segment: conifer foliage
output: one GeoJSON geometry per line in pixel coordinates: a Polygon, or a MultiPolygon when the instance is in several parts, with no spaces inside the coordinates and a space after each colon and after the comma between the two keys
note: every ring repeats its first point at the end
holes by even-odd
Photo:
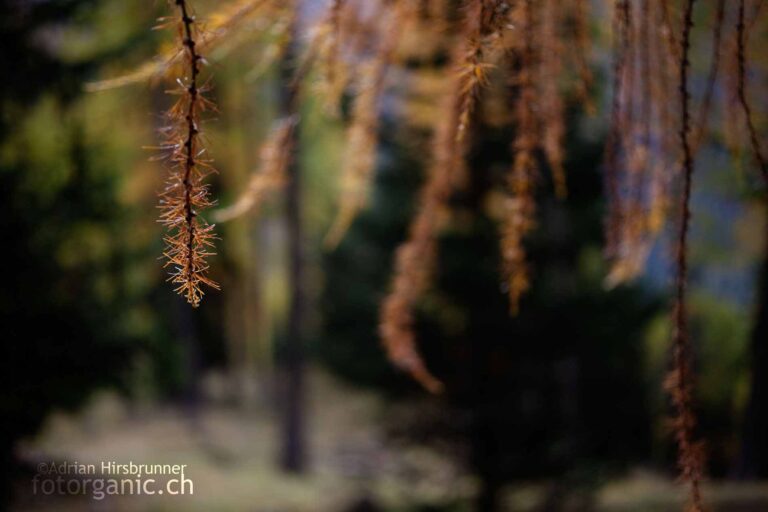
{"type": "MultiPolygon", "coordinates": [[[[695,439],[694,389],[686,306],[687,248],[696,151],[711,133],[710,120],[718,97],[739,102],[747,146],[768,184],[768,172],[748,88],[748,39],[755,25],[761,22],[761,2],[745,0],[612,0],[595,7],[589,0],[461,0],[459,10],[444,0],[328,0],[325,12],[310,26],[295,80],[315,80],[314,91],[330,115],[337,115],[344,93],[353,98],[340,186],[339,213],[325,240],[328,249],[337,245],[366,203],[376,163],[381,100],[389,91],[389,70],[403,64],[399,50],[411,32],[430,20],[447,48],[446,78],[432,132],[431,155],[408,234],[396,252],[391,287],[380,308],[380,336],[390,360],[435,393],[444,388],[419,355],[414,328],[415,308],[429,287],[437,264],[438,238],[449,217],[451,195],[460,190],[472,170],[465,158],[475,136],[474,124],[486,100],[505,111],[514,135],[509,142],[509,165],[499,188],[504,199],[499,217],[500,281],[509,296],[510,313],[516,315],[532,282],[525,242],[536,226],[537,197],[545,192],[543,171],[549,172],[553,195],[566,199],[565,111],[568,105],[580,105],[588,115],[604,115],[608,125],[604,161],[606,201],[605,250],[611,269],[605,283],[610,288],[639,275],[655,239],[671,218],[677,228],[675,305],[673,315],[672,368],[666,383],[675,411],[674,425],[682,476],[690,485],[690,509],[701,511],[700,480],[703,473],[703,448],[695,439]],[[596,26],[608,10],[611,14],[610,99],[605,113],[599,112],[593,99],[593,68],[601,64],[590,54],[596,26]],[[708,45],[712,48],[702,96],[692,97],[691,52],[708,45]],[[727,48],[733,48],[733,66],[721,64],[727,48]],[[694,19],[706,19],[708,27],[694,28],[694,19]]],[[[186,0],[173,0],[174,15],[163,21],[178,28],[178,47],[127,76],[95,84],[95,90],[158,77],[175,78],[178,101],[169,111],[164,147],[170,163],[169,183],[161,195],[161,222],[168,228],[166,258],[174,286],[195,307],[201,302],[204,286],[219,288],[206,274],[215,236],[199,212],[213,205],[204,178],[213,170],[201,135],[201,117],[214,107],[204,95],[209,88],[201,79],[202,51],[208,51],[228,40],[234,45],[271,29],[277,35],[263,55],[267,64],[280,56],[292,38],[287,28],[301,9],[301,3],[272,0],[230,0],[211,15],[205,33],[186,0]]],[[[285,164],[294,148],[288,144],[298,119],[278,121],[262,150],[262,164],[237,202],[217,213],[218,220],[228,220],[253,210],[262,196],[285,185],[285,164]]],[[[730,123],[731,111],[723,111],[719,117],[730,123]]]]}
{"type": "Polygon", "coordinates": [[[205,259],[212,255],[214,235],[212,227],[199,215],[200,211],[212,205],[204,178],[213,170],[202,143],[201,128],[201,115],[212,108],[211,102],[205,98],[206,86],[200,82],[200,74],[203,58],[197,48],[197,25],[193,13],[185,0],[174,0],[178,11],[178,20],[168,22],[177,25],[179,45],[183,45],[186,65],[184,76],[177,78],[177,89],[171,92],[178,95],[178,100],[166,114],[169,124],[165,129],[166,137],[161,148],[167,152],[170,170],[166,186],[160,196],[160,221],[168,230],[165,240],[165,266],[170,269],[170,281],[176,286],[175,291],[184,296],[193,307],[198,307],[204,294],[203,285],[219,289],[217,284],[206,276],[209,267],[205,259]]]}

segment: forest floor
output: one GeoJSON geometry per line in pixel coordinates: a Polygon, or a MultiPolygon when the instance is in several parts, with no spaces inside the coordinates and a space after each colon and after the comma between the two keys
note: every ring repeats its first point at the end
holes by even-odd
{"type": "MultiPolygon", "coordinates": [[[[52,413],[39,435],[22,443],[17,451],[30,470],[16,481],[16,499],[12,510],[17,512],[122,511],[183,511],[328,512],[391,510],[467,511],[478,484],[447,452],[393,439],[385,427],[397,413],[374,393],[346,387],[320,372],[313,372],[310,379],[311,398],[308,413],[309,468],[305,475],[289,476],[277,470],[279,424],[268,401],[252,394],[246,407],[228,401],[225,380],[211,376],[204,387],[205,405],[192,408],[129,403],[113,392],[99,392],[77,413],[52,413]],[[121,495],[94,499],[90,494],[75,496],[45,495],[42,489],[32,493],[32,479],[39,464],[62,463],[94,464],[98,471],[105,460],[123,464],[186,464],[184,476],[193,483],[193,495],[121,495]]],[[[549,482],[532,482],[514,485],[503,493],[507,511],[561,510],[615,512],[670,512],[680,510],[680,488],[672,481],[651,472],[638,470],[623,478],[606,482],[588,491],[564,492],[560,486],[549,482]]],[[[760,484],[712,482],[704,489],[713,511],[746,512],[768,511],[768,482],[760,484]]]]}

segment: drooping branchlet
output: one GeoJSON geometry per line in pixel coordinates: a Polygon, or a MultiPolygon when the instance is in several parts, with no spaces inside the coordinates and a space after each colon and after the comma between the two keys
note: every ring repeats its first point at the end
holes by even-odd
{"type": "Polygon", "coordinates": [[[442,384],[429,371],[417,351],[414,329],[415,315],[414,310],[418,300],[429,287],[437,257],[437,241],[441,222],[453,192],[462,181],[465,148],[468,142],[466,135],[482,88],[486,83],[487,72],[493,67],[492,58],[502,47],[502,32],[507,25],[508,7],[504,0],[471,0],[465,5],[462,29],[452,55],[451,68],[456,70],[441,105],[441,116],[437,123],[433,140],[432,160],[418,198],[418,210],[410,226],[408,239],[398,249],[395,256],[395,268],[390,292],[382,304],[380,315],[380,334],[389,358],[395,365],[409,373],[427,389],[435,393],[442,389],[442,384]]]}
{"type": "Polygon", "coordinates": [[[391,361],[397,366],[409,373],[426,388],[433,392],[441,391],[442,385],[427,369],[417,350],[414,329],[414,310],[418,300],[429,287],[436,262],[438,233],[443,212],[447,210],[450,197],[462,174],[464,147],[467,141],[464,135],[469,126],[480,88],[485,84],[485,74],[492,64],[485,60],[492,46],[500,39],[506,13],[502,8],[503,2],[492,0],[471,0],[466,7],[461,36],[453,53],[452,67],[457,70],[442,102],[441,116],[435,129],[432,160],[418,199],[419,208],[410,226],[408,240],[399,247],[395,256],[395,268],[390,292],[383,302],[380,315],[380,332],[383,344],[391,361]]]}
{"type": "Polygon", "coordinates": [[[682,165],[682,192],[680,198],[680,215],[675,258],[677,267],[673,316],[673,329],[672,368],[667,378],[666,387],[670,394],[675,411],[673,427],[678,449],[678,463],[682,478],[689,484],[689,511],[699,512],[703,510],[700,486],[703,473],[703,446],[694,439],[694,429],[696,425],[696,417],[693,404],[694,380],[691,365],[691,343],[689,337],[687,318],[686,295],[688,272],[688,236],[690,221],[690,202],[694,164],[694,157],[691,144],[691,124],[689,82],[689,62],[690,36],[693,23],[693,8],[695,0],[686,0],[683,16],[683,25],[679,69],[680,143],[683,156],[682,165]]]}
{"type": "Polygon", "coordinates": [[[231,206],[219,210],[214,213],[214,219],[219,222],[226,222],[232,220],[255,210],[268,194],[282,190],[286,181],[286,170],[292,157],[294,139],[293,135],[297,122],[296,115],[285,119],[278,120],[260,149],[259,156],[259,168],[251,175],[246,189],[231,206]]]}
{"type": "Polygon", "coordinates": [[[506,2],[494,0],[472,0],[465,7],[465,17],[464,30],[458,51],[460,54],[457,69],[459,96],[457,100],[459,112],[455,143],[462,143],[467,135],[481,90],[488,82],[488,73],[494,66],[492,61],[494,54],[500,50],[505,26],[508,7],[506,2]]]}
{"type": "Polygon", "coordinates": [[[749,140],[753,155],[766,182],[768,185],[768,162],[762,150],[753,117],[752,109],[747,97],[747,60],[746,55],[747,33],[745,22],[745,0],[739,0],[737,26],[737,42],[736,46],[737,52],[736,59],[738,67],[738,84],[737,89],[738,99],[743,111],[749,137],[749,140]]]}
{"type": "MultiPolygon", "coordinates": [[[[286,13],[285,3],[278,0],[235,0],[224,5],[206,19],[205,31],[197,29],[195,37],[196,53],[209,55],[215,50],[222,55],[229,52],[221,50],[231,50],[249,39],[244,34],[252,36],[264,33],[283,21],[286,13]],[[271,23],[262,23],[262,19],[270,19],[271,23]]],[[[188,67],[187,48],[183,45],[177,45],[163,50],[152,60],[127,73],[118,77],[85,84],[88,91],[98,91],[112,89],[136,83],[172,78],[188,67]]],[[[160,17],[154,29],[177,28],[183,31],[179,25],[180,21],[178,15],[160,17]]],[[[176,4],[173,0],[169,0],[172,6],[176,4]]],[[[272,57],[277,56],[272,51],[272,57]]]]}
{"type": "Polygon", "coordinates": [[[343,238],[357,215],[367,203],[375,170],[380,117],[379,106],[384,90],[386,75],[390,67],[393,53],[399,40],[395,24],[399,19],[400,2],[395,2],[382,15],[388,22],[382,24],[376,48],[371,57],[360,65],[356,84],[358,89],[354,101],[351,124],[348,130],[346,146],[341,171],[341,193],[337,215],[325,239],[326,248],[335,248],[343,238]]]}
{"type": "Polygon", "coordinates": [[[319,78],[318,90],[325,103],[326,110],[333,114],[339,114],[341,98],[347,85],[350,73],[342,54],[341,14],[346,4],[346,0],[332,0],[324,17],[314,30],[311,41],[313,47],[309,50],[316,54],[317,65],[319,78]]]}
{"type": "Polygon", "coordinates": [[[201,84],[199,77],[203,59],[196,46],[197,29],[195,19],[186,0],[174,0],[179,13],[178,36],[186,57],[186,75],[177,80],[179,99],[167,113],[169,125],[165,131],[167,137],[163,144],[169,153],[170,170],[166,185],[160,196],[161,221],[167,228],[165,256],[170,275],[169,280],[176,286],[175,291],[184,297],[194,307],[198,306],[204,294],[203,285],[218,289],[218,285],[207,276],[209,268],[206,259],[213,254],[214,226],[209,224],[199,215],[200,211],[212,205],[204,178],[213,171],[201,140],[201,114],[213,106],[203,95],[208,88],[201,84]]]}
{"type": "Polygon", "coordinates": [[[536,93],[535,81],[540,49],[535,22],[536,5],[530,0],[524,0],[515,14],[519,19],[521,43],[518,60],[514,62],[517,88],[512,106],[515,134],[512,144],[513,161],[506,182],[507,195],[500,236],[500,246],[502,265],[502,272],[509,297],[510,313],[515,316],[519,310],[521,297],[530,287],[530,274],[524,241],[535,225],[535,186],[538,170],[538,165],[536,153],[541,126],[540,121],[535,112],[540,98],[536,93]]]}
{"type": "Polygon", "coordinates": [[[706,87],[701,105],[699,114],[696,125],[695,136],[691,143],[694,150],[700,147],[706,136],[714,97],[720,69],[722,38],[726,12],[726,0],[717,0],[712,31],[712,49],[710,65],[706,83],[706,87]]]}
{"type": "Polygon", "coordinates": [[[457,154],[457,145],[448,143],[455,140],[457,129],[456,89],[445,97],[446,107],[437,126],[433,144],[435,149],[432,162],[428,169],[426,179],[418,197],[418,209],[409,229],[408,239],[396,250],[394,273],[390,291],[381,306],[379,331],[383,345],[390,360],[394,365],[410,374],[427,389],[433,392],[441,392],[443,385],[428,370],[417,349],[414,329],[415,325],[415,308],[419,299],[429,287],[436,262],[439,218],[448,205],[455,181],[457,154]]]}
{"type": "Polygon", "coordinates": [[[551,171],[556,196],[563,200],[567,194],[566,175],[564,165],[563,141],[565,134],[565,104],[559,78],[562,76],[564,46],[563,35],[564,17],[565,11],[559,7],[557,0],[548,0],[542,3],[541,18],[540,54],[548,57],[540,59],[540,64],[535,68],[539,71],[537,79],[541,85],[540,100],[542,132],[542,146],[543,152],[551,171]]]}

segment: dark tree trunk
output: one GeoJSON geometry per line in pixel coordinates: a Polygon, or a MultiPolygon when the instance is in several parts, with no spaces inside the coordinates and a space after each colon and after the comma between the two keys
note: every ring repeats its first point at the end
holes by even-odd
{"type": "MultiPolygon", "coordinates": [[[[304,419],[304,332],[306,297],[304,286],[304,256],[301,202],[301,181],[300,171],[296,159],[292,158],[287,168],[288,180],[286,187],[285,210],[288,240],[290,302],[288,316],[287,336],[285,342],[284,352],[279,363],[279,388],[280,398],[279,405],[282,409],[283,431],[281,465],[285,471],[296,473],[303,472],[305,465],[304,419]]],[[[280,114],[285,117],[297,115],[298,109],[298,101],[300,82],[295,76],[295,49],[292,42],[281,61],[281,80],[284,86],[281,96],[280,114]]],[[[295,154],[297,147],[297,130],[293,130],[291,135],[294,139],[290,144],[295,154]]]]}
{"type": "Polygon", "coordinates": [[[201,448],[207,451],[211,448],[207,442],[207,436],[202,420],[201,410],[202,400],[201,390],[202,372],[201,349],[200,345],[198,308],[191,308],[187,302],[180,296],[174,294],[173,301],[175,334],[181,351],[181,359],[183,375],[178,397],[181,405],[181,410],[185,417],[185,425],[189,432],[198,442],[201,448]]]}
{"type": "Polygon", "coordinates": [[[494,400],[493,382],[488,378],[488,369],[492,356],[487,343],[479,342],[472,345],[472,398],[473,402],[471,439],[472,459],[472,464],[480,480],[480,485],[475,500],[475,512],[495,512],[499,510],[499,503],[500,491],[503,483],[500,475],[498,433],[494,426],[494,420],[495,410],[498,405],[494,400]]]}
{"type": "Polygon", "coordinates": [[[9,509],[13,499],[13,483],[19,477],[20,469],[20,464],[14,454],[15,438],[10,432],[0,431],[0,511],[9,509]]]}
{"type": "Polygon", "coordinates": [[[200,345],[197,326],[197,311],[192,309],[181,298],[174,301],[176,335],[182,352],[183,368],[183,379],[180,399],[185,411],[190,417],[196,417],[198,412],[200,400],[200,384],[201,374],[200,345]]]}
{"type": "Polygon", "coordinates": [[[768,478],[768,239],[767,239],[761,276],[757,293],[758,303],[751,340],[750,356],[751,372],[750,394],[744,417],[741,451],[737,465],[736,472],[738,477],[746,479],[768,478]]]}
{"type": "MultiPolygon", "coordinates": [[[[480,484],[473,508],[477,512],[496,512],[500,510],[501,491],[505,482],[503,473],[500,432],[498,428],[499,414],[499,382],[488,374],[495,359],[495,348],[491,341],[486,339],[470,341],[471,359],[470,372],[472,411],[471,443],[472,457],[472,464],[480,480],[480,484]]],[[[477,113],[472,123],[475,132],[473,140],[467,151],[467,160],[472,171],[470,179],[465,189],[460,191],[453,199],[456,204],[462,204],[469,212],[483,212],[483,202],[492,184],[491,170],[495,160],[498,156],[493,145],[483,141],[489,140],[488,128],[477,113]]],[[[482,322],[475,305],[470,305],[474,319],[472,328],[478,328],[482,322]]],[[[480,247],[480,239],[470,237],[468,243],[480,247]]],[[[475,213],[475,222],[480,226],[483,218],[482,213],[475,213]]],[[[489,246],[496,252],[496,243],[489,246]]]]}
{"type": "Polygon", "coordinates": [[[494,512],[499,510],[499,502],[501,486],[501,482],[496,477],[495,471],[490,471],[485,473],[480,473],[481,483],[479,491],[476,500],[476,512],[494,512]]]}

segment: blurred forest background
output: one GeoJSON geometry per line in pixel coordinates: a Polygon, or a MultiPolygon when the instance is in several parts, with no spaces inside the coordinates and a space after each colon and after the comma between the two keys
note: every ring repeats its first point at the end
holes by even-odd
{"type": "MultiPolygon", "coordinates": [[[[162,83],[85,93],[85,83],[120,75],[147,62],[173,36],[148,29],[169,9],[165,2],[0,0],[0,240],[4,271],[0,288],[0,409],[2,413],[3,503],[14,510],[253,510],[257,511],[678,510],[683,496],[675,484],[675,456],[666,421],[669,411],[660,383],[668,365],[669,327],[670,239],[665,233],[654,247],[645,272],[635,283],[605,288],[601,162],[607,121],[572,110],[567,122],[568,199],[540,198],[539,227],[529,243],[534,280],[519,316],[511,319],[499,282],[496,228],[477,206],[488,186],[481,177],[455,202],[459,221],[441,239],[439,275],[418,310],[419,343],[430,366],[446,385],[446,393],[433,397],[389,365],[377,339],[378,307],[389,286],[394,251],[405,235],[423,170],[441,63],[438,50],[425,49],[389,74],[371,202],[336,249],[324,250],[323,240],[334,217],[348,112],[334,120],[310,94],[303,103],[297,160],[301,174],[307,302],[297,365],[296,345],[287,342],[289,289],[286,220],[282,194],[270,194],[258,212],[221,224],[211,276],[223,286],[193,310],[165,284],[156,202],[165,172],[142,147],[156,145],[161,112],[170,105],[162,83]],[[31,496],[28,487],[36,463],[49,460],[187,463],[196,487],[194,497],[110,497],[99,505],[88,498],[31,496]],[[300,373],[303,393],[284,395],[282,381],[300,373]]],[[[744,168],[749,155],[728,153],[725,141],[702,147],[693,198],[691,305],[701,435],[707,440],[709,481],[705,493],[717,510],[768,510],[768,463],[767,328],[766,208],[744,168]]],[[[219,174],[212,178],[220,205],[233,204],[259,160],[258,148],[274,120],[283,84],[279,69],[267,59],[275,34],[262,30],[251,42],[221,46],[208,56],[219,112],[205,127],[219,174]]],[[[472,167],[490,172],[509,141],[509,131],[481,124],[484,144],[469,155],[472,167]]],[[[607,102],[609,26],[593,26],[597,104],[607,102]]],[[[199,0],[195,6],[203,19],[218,3],[199,0]]],[[[312,20],[324,2],[308,2],[306,20],[312,20]]],[[[759,121],[765,117],[765,97],[755,101],[759,121]]],[[[759,47],[767,35],[755,30],[752,46],[759,47]]],[[[693,68],[707,69],[695,54],[693,68]]]]}

